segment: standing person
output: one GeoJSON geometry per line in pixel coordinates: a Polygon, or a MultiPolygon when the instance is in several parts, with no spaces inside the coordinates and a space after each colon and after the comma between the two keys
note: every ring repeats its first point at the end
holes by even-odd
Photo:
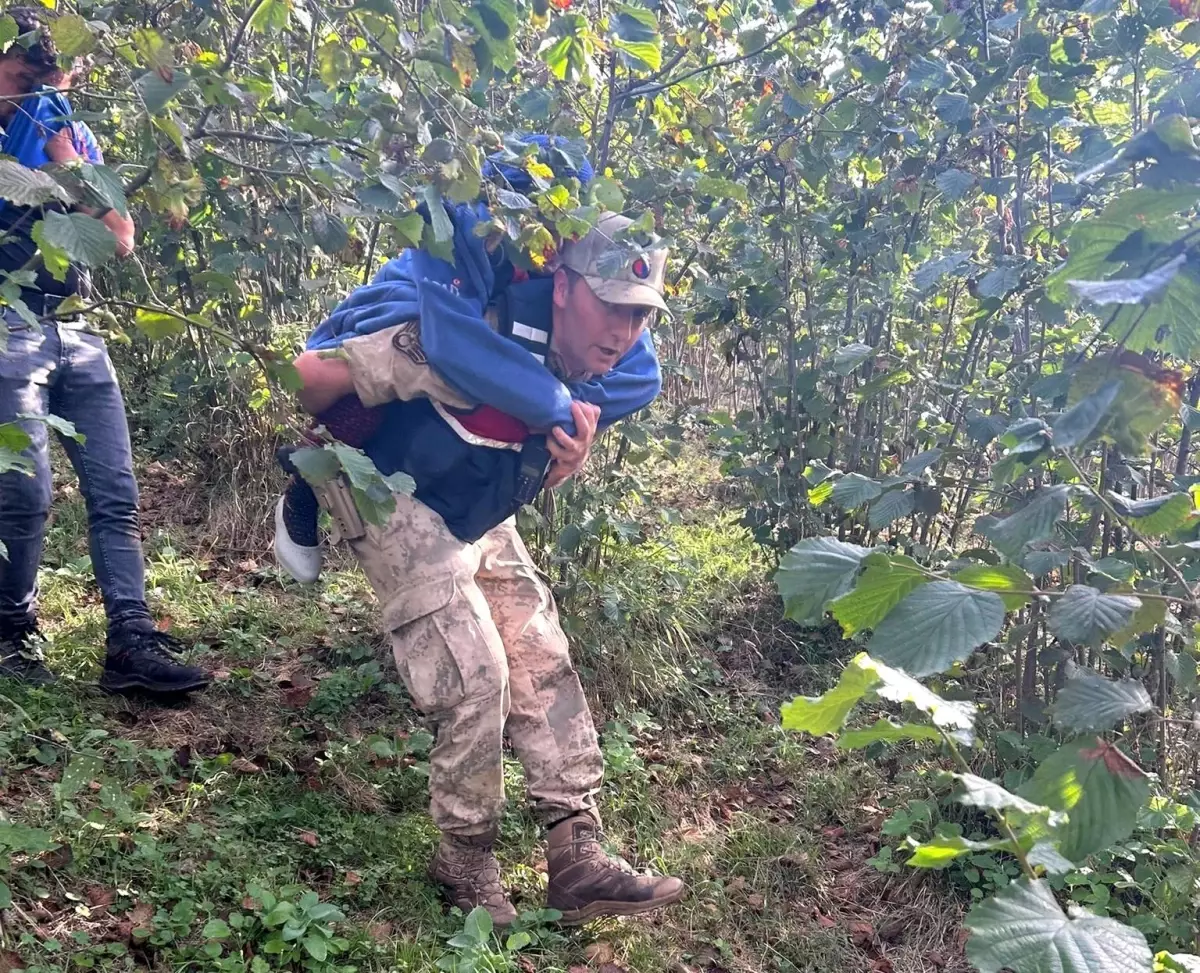
{"type": "MultiPolygon", "coordinates": [[[[65,297],[89,292],[89,282],[83,269],[74,267],[59,282],[40,265],[35,284],[21,289],[21,299],[40,320],[40,329],[6,309],[7,347],[0,352],[0,423],[17,421],[18,415],[59,416],[72,422],[85,440],[60,439],[79,477],[88,515],[91,558],[108,620],[107,650],[100,683],[105,689],[177,693],[204,688],[209,678],[202,669],[178,663],[174,654],[183,647],[175,638],[157,630],[147,605],[138,510],[138,495],[125,410],[115,371],[102,338],[87,331],[83,320],[52,317],[65,297]]],[[[54,680],[42,658],[36,606],[37,578],[52,490],[46,424],[38,421],[20,421],[33,443],[24,454],[33,466],[32,476],[16,471],[0,475],[0,539],[8,553],[0,559],[0,675],[42,685],[54,680]]],[[[68,103],[59,92],[41,86],[61,79],[43,9],[9,8],[28,44],[14,43],[0,58],[0,119],[6,127],[0,149],[32,168],[48,160],[65,164],[79,159],[68,103]]],[[[29,234],[41,211],[6,203],[0,213],[0,274],[27,267],[37,248],[29,234]]],[[[111,209],[100,217],[116,237],[117,254],[128,255],[134,248],[134,224],[111,209]]],[[[94,162],[98,159],[85,136],[80,144],[94,162]]]]}
{"type": "Polygon", "coordinates": [[[636,874],[604,851],[596,802],[604,764],[590,712],[553,601],[515,527],[515,498],[562,481],[583,468],[597,430],[647,405],[660,390],[660,373],[646,326],[663,304],[666,249],[613,254],[632,221],[610,213],[580,241],[565,243],[554,274],[512,284],[473,229],[487,214],[462,206],[447,211],[455,225],[453,266],[421,251],[406,251],[340,304],[295,362],[304,384],[299,398],[315,416],[353,395],[361,405],[385,413],[363,447],[381,473],[407,472],[417,484],[413,496],[396,496],[396,510],[384,527],[362,522],[343,477],[321,485],[317,493],[375,589],[398,668],[415,704],[438,728],[430,763],[431,813],[443,836],[429,872],[461,909],[484,906],[500,926],[517,916],[502,884],[494,846],[504,805],[502,746],[506,734],[523,766],[535,815],[547,831],[548,903],[570,925],[609,915],[635,915],[680,901],[686,891],[680,879],[636,874]]]}

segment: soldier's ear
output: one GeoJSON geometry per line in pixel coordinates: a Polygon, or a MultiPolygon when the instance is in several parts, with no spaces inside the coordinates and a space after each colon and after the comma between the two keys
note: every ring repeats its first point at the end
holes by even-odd
{"type": "Polygon", "coordinates": [[[561,309],[566,307],[569,295],[571,290],[569,277],[566,271],[561,267],[555,271],[553,281],[553,301],[555,306],[561,309]]]}

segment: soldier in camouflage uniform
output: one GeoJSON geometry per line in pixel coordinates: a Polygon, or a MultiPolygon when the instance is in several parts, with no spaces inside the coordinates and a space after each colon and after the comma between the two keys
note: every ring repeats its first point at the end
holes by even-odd
{"type": "MultiPolygon", "coordinates": [[[[633,915],[681,900],[685,890],[680,879],[639,875],[604,851],[595,799],[602,782],[603,761],[591,715],[551,598],[511,518],[469,544],[457,538],[433,509],[410,496],[396,496],[396,510],[385,527],[362,522],[344,480],[317,489],[323,507],[331,513],[336,533],[352,547],[378,598],[398,669],[416,705],[437,727],[430,763],[431,813],[443,836],[430,872],[463,910],[482,904],[502,926],[517,915],[503,888],[493,846],[504,805],[502,746],[506,734],[521,763],[536,816],[548,830],[549,907],[562,911],[565,923],[578,924],[603,915],[633,915]]],[[[553,331],[547,363],[560,377],[603,376],[637,342],[653,308],[661,308],[666,252],[660,249],[633,270],[600,260],[607,238],[595,230],[578,243],[566,245],[553,290],[553,331]]],[[[307,351],[295,361],[306,384],[301,400],[314,415],[352,390],[365,405],[425,397],[455,409],[469,405],[426,362],[415,327],[405,324],[343,342],[338,358],[307,351]]],[[[555,430],[548,443],[555,460],[545,483],[553,487],[582,467],[597,428],[598,407],[574,401],[575,435],[555,430]]],[[[608,233],[630,221],[607,217],[608,233]]]]}

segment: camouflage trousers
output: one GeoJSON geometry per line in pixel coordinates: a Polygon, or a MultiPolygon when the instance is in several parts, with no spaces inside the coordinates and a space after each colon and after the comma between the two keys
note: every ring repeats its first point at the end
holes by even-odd
{"type": "Polygon", "coordinates": [[[436,741],[430,756],[431,815],[443,833],[465,836],[487,833],[500,821],[505,799],[501,752],[505,734],[522,765],[535,814],[546,825],[577,812],[595,813],[595,797],[602,781],[603,761],[589,708],[569,653],[552,595],[539,578],[512,519],[470,545],[455,539],[436,512],[410,497],[396,496],[396,510],[385,528],[363,523],[346,505],[350,492],[343,487],[318,491],[342,538],[351,545],[377,595],[398,670],[416,706],[436,725],[436,741]]]}

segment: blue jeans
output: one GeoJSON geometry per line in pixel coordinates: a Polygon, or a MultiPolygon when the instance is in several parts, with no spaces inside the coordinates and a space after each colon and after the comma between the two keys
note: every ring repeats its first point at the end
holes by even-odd
{"type": "MultiPolygon", "coordinates": [[[[8,316],[8,349],[0,352],[0,423],[15,421],[18,414],[57,415],[72,422],[86,440],[81,444],[64,436],[60,438],[78,476],[87,508],[92,566],[102,594],[110,629],[136,619],[149,619],[138,511],[138,494],[124,405],[117,378],[103,339],[67,325],[44,322],[41,333],[8,316]]],[[[21,424],[34,441],[25,454],[34,464],[33,476],[20,472],[0,473],[0,539],[7,548],[7,561],[0,556],[0,629],[36,618],[37,575],[52,492],[47,425],[26,420],[21,424]]]]}

